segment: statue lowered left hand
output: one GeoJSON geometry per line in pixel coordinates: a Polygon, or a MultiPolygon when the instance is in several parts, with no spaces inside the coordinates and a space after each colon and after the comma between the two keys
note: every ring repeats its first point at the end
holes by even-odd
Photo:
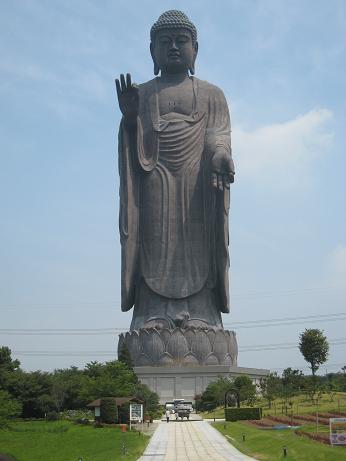
{"type": "Polygon", "coordinates": [[[115,80],[116,86],[119,105],[121,111],[124,117],[126,123],[134,123],[138,115],[139,103],[139,92],[137,84],[132,84],[131,80],[131,76],[128,72],[125,77],[122,73],[120,76],[120,80],[118,79],[115,80]]]}
{"type": "Polygon", "coordinates": [[[212,186],[217,189],[221,191],[225,189],[229,189],[230,183],[234,183],[234,164],[232,158],[230,154],[224,151],[220,151],[215,153],[211,161],[212,181],[212,186]]]}

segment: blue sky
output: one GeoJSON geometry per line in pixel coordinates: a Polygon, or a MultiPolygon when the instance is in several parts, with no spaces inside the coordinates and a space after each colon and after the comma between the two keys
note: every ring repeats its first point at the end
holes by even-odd
{"type": "Polygon", "coordinates": [[[120,118],[113,79],[122,72],[131,72],[134,81],[142,82],[153,78],[153,67],[149,52],[149,29],[162,11],[174,8],[186,11],[198,28],[200,49],[196,67],[196,76],[222,87],[230,105],[233,128],[233,148],[236,167],[236,181],[232,189],[231,220],[231,285],[232,313],[223,318],[227,327],[236,329],[240,349],[250,348],[257,350],[239,352],[239,365],[276,369],[306,366],[297,349],[291,347],[305,328],[321,328],[332,343],[329,361],[321,370],[335,371],[345,364],[345,319],[330,314],[345,312],[346,249],[345,194],[345,98],[346,4],[343,0],[317,1],[300,0],[150,1],[131,2],[111,0],[26,1],[4,0],[1,4],[0,27],[0,192],[1,214],[0,239],[0,344],[9,346],[25,368],[49,370],[93,360],[110,360],[118,339],[110,330],[101,335],[10,334],[2,329],[57,329],[128,328],[131,316],[120,312],[120,251],[118,229],[117,129],[120,118]],[[241,324],[237,322],[304,317],[289,325],[241,324]],[[274,344],[271,351],[259,346],[274,344]]]}

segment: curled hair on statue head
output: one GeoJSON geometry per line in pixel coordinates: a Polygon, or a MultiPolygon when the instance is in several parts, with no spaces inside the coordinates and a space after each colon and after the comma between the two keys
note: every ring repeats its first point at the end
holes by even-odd
{"type": "Polygon", "coordinates": [[[153,25],[150,31],[150,38],[152,43],[155,41],[156,33],[161,30],[168,29],[175,29],[180,28],[187,29],[191,34],[194,45],[197,41],[197,30],[194,24],[190,20],[182,11],[176,10],[170,10],[161,14],[158,19],[153,25]]]}

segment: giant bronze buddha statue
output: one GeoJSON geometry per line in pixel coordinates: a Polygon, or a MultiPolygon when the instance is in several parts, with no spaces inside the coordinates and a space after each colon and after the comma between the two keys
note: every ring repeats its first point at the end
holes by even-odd
{"type": "Polygon", "coordinates": [[[229,312],[229,272],[228,235],[229,188],[234,179],[234,167],[231,154],[231,132],[229,111],[223,92],[217,87],[194,76],[198,47],[196,27],[183,12],[172,10],[162,14],[151,28],[150,50],[154,65],[155,78],[138,86],[133,83],[129,74],[116,80],[117,95],[122,116],[119,134],[120,212],[120,235],[122,251],[122,311],[134,310],[130,331],[162,332],[180,329],[183,335],[187,331],[223,331],[221,313],[229,312]]]}

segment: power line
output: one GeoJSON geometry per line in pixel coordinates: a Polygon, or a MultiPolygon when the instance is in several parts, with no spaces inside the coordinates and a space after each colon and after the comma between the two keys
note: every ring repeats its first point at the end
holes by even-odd
{"type": "MultiPolygon", "coordinates": [[[[104,301],[79,301],[75,303],[74,302],[54,304],[48,303],[40,303],[20,305],[21,304],[12,304],[0,305],[0,309],[21,309],[25,310],[34,309],[90,309],[94,309],[101,310],[99,309],[116,310],[120,303],[119,299],[114,300],[104,301]],[[108,307],[100,307],[105,304],[108,307]]],[[[279,290],[251,291],[244,293],[235,293],[232,295],[232,299],[244,299],[254,297],[259,298],[263,298],[284,295],[307,294],[320,293],[320,292],[343,289],[346,287],[339,285],[330,285],[332,286],[320,287],[311,287],[295,288],[279,290]]]]}
{"type": "MultiPolygon", "coordinates": [[[[296,342],[294,343],[290,342],[288,343],[284,342],[286,343],[276,343],[268,344],[262,345],[264,344],[256,345],[243,346],[243,348],[252,347],[250,348],[265,347],[269,347],[274,346],[272,347],[281,346],[290,346],[298,344],[296,342]]],[[[344,338],[333,338],[328,340],[329,343],[333,342],[333,343],[342,341],[346,341],[346,337],[344,338]]]]}
{"type": "MultiPolygon", "coordinates": [[[[345,365],[345,361],[344,363],[328,363],[328,362],[322,365],[321,368],[325,368],[340,367],[345,365]]],[[[300,366],[295,365],[290,367],[290,368],[297,369],[310,369],[310,367],[306,365],[304,366],[300,366]]],[[[284,370],[289,367],[271,367],[272,370],[284,370]]]]}
{"type": "Polygon", "coordinates": [[[321,314],[315,315],[302,316],[292,317],[287,317],[279,318],[267,319],[255,320],[241,321],[231,323],[234,325],[242,324],[255,323],[257,324],[260,323],[283,321],[300,320],[302,320],[314,318],[326,318],[340,316],[346,316],[346,312],[340,312],[338,313],[321,314]]]}
{"type": "MultiPolygon", "coordinates": [[[[84,351],[75,351],[71,350],[59,351],[54,351],[38,350],[34,351],[28,350],[22,351],[20,350],[11,352],[17,355],[34,356],[87,356],[93,355],[104,356],[115,356],[115,350],[84,351]]],[[[250,345],[239,348],[239,352],[257,351],[270,350],[280,350],[285,349],[296,348],[299,346],[295,343],[276,343],[274,344],[250,345]]],[[[342,345],[346,344],[346,338],[335,338],[328,341],[330,345],[342,345]]]]}
{"type": "MultiPolygon", "coordinates": [[[[259,328],[277,326],[285,326],[301,324],[307,322],[312,323],[338,321],[346,321],[346,312],[335,313],[295,317],[289,317],[269,319],[263,319],[244,321],[234,322],[231,324],[225,324],[225,327],[233,328],[236,330],[244,328],[259,328]]],[[[116,327],[112,328],[81,328],[71,329],[63,328],[59,329],[39,328],[25,328],[21,329],[17,328],[6,328],[0,329],[0,334],[7,335],[91,335],[112,335],[127,331],[128,327],[116,327]]]]}
{"type": "MultiPolygon", "coordinates": [[[[307,319],[304,321],[292,321],[288,322],[288,321],[263,324],[259,323],[258,325],[246,325],[246,324],[237,326],[233,329],[235,330],[247,328],[260,328],[265,327],[282,326],[286,326],[304,324],[308,321],[311,325],[311,323],[331,322],[338,321],[342,321],[346,320],[346,316],[341,316],[337,318],[333,318],[311,319],[307,319]]],[[[234,324],[225,324],[225,327],[232,328],[234,324]]]]}
{"type": "MultiPolygon", "coordinates": [[[[288,346],[283,346],[277,347],[279,346],[273,346],[257,348],[248,348],[244,349],[240,348],[239,351],[244,353],[249,352],[271,351],[282,350],[295,349],[299,347],[298,345],[286,345],[288,346]]],[[[335,346],[342,345],[346,345],[346,341],[342,341],[344,342],[338,342],[332,343],[334,342],[329,342],[329,345],[333,345],[335,346]]]]}

